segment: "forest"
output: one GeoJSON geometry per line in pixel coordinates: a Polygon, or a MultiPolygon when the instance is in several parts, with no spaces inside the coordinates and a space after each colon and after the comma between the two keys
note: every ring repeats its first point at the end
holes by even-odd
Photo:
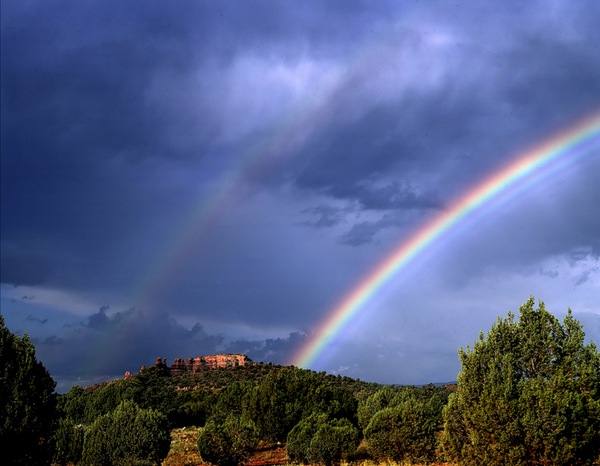
{"type": "Polygon", "coordinates": [[[568,312],[562,323],[546,310],[542,301],[536,306],[533,296],[521,306],[518,318],[512,314],[498,320],[470,346],[458,350],[461,367],[457,384],[416,386],[382,385],[305,369],[261,363],[173,373],[164,365],[152,365],[129,377],[87,387],[76,386],[64,394],[54,393],[55,383],[46,369],[35,357],[35,348],[27,336],[15,336],[0,319],[1,344],[0,431],[3,464],[110,465],[139,465],[162,464],[170,451],[173,432],[193,427],[198,434],[194,444],[203,464],[230,466],[247,463],[258,450],[285,449],[284,461],[275,464],[314,464],[365,463],[497,465],[600,465],[600,355],[593,342],[586,344],[582,325],[568,312]]]}

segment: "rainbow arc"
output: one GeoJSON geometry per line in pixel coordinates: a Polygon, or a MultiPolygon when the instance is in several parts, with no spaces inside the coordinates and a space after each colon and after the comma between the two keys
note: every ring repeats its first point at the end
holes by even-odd
{"type": "Polygon", "coordinates": [[[600,149],[600,113],[585,119],[571,128],[552,137],[530,150],[524,152],[518,156],[508,165],[489,176],[462,195],[447,209],[440,213],[419,229],[406,240],[402,242],[342,299],[335,308],[328,312],[313,334],[292,358],[291,364],[303,367],[310,367],[349,323],[385,285],[400,274],[412,261],[454,227],[504,194],[510,194],[511,190],[517,193],[560,169],[566,164],[574,163],[578,159],[600,149]]]}

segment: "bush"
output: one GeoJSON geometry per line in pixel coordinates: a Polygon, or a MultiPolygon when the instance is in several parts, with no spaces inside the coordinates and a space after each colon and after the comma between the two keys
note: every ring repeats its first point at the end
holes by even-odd
{"type": "Polygon", "coordinates": [[[76,424],[69,418],[63,418],[59,420],[58,425],[53,437],[54,454],[53,459],[53,464],[77,464],[81,459],[83,447],[84,432],[84,428],[82,424],[76,424]]]}
{"type": "Polygon", "coordinates": [[[124,401],[113,411],[97,418],[85,433],[82,459],[82,463],[88,465],[133,465],[160,464],[167,455],[170,447],[170,428],[164,414],[154,410],[140,408],[131,401],[124,401]]]}
{"type": "Polygon", "coordinates": [[[350,459],[355,455],[360,439],[359,432],[348,419],[338,419],[328,420],[327,415],[320,413],[315,413],[297,424],[288,434],[287,453],[292,461],[304,463],[317,463],[329,465],[336,461],[350,459]]]}
{"type": "Polygon", "coordinates": [[[380,461],[386,460],[420,462],[426,462],[434,460],[437,441],[436,437],[437,427],[441,420],[441,407],[435,406],[434,401],[424,401],[413,398],[409,398],[393,407],[384,408],[376,413],[365,430],[365,438],[367,442],[367,450],[372,457],[380,461]]]}
{"type": "Polygon", "coordinates": [[[322,413],[315,413],[300,421],[289,433],[287,439],[287,454],[290,459],[295,462],[306,463],[310,462],[310,445],[312,439],[321,425],[327,424],[327,415],[322,413]]]}
{"type": "Polygon", "coordinates": [[[242,418],[231,415],[222,424],[212,420],[207,423],[200,433],[197,444],[200,455],[203,460],[211,464],[222,466],[235,466],[248,459],[258,444],[258,433],[255,425],[252,420],[242,418]]]}
{"type": "Polygon", "coordinates": [[[467,465],[591,465],[600,453],[600,356],[594,344],[585,345],[582,327],[572,316],[569,310],[562,324],[546,310],[542,302],[534,309],[534,299],[530,298],[520,309],[519,322],[510,312],[505,320],[498,319],[484,339],[483,332],[472,348],[458,350],[463,369],[458,377],[457,391],[451,395],[444,412],[445,423],[442,445],[448,460],[467,465]]]}

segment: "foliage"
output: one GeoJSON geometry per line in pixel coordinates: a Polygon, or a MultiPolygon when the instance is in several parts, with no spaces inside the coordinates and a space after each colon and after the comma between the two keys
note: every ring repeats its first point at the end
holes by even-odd
{"type": "Polygon", "coordinates": [[[234,381],[218,394],[214,409],[214,415],[224,419],[231,415],[242,416],[244,410],[245,400],[252,395],[253,385],[249,382],[234,381]]]}
{"type": "Polygon", "coordinates": [[[317,463],[329,465],[336,461],[349,459],[355,454],[361,437],[356,427],[348,419],[329,419],[325,413],[315,413],[299,422],[288,434],[287,451],[288,455],[292,461],[304,463],[317,463]]]}
{"type": "Polygon", "coordinates": [[[247,400],[245,407],[246,413],[254,416],[262,438],[271,440],[284,441],[294,426],[314,412],[326,413],[331,418],[345,418],[356,424],[356,418],[357,400],[346,379],[328,376],[324,373],[318,373],[293,367],[289,367],[269,374],[261,383],[247,400]]]}
{"type": "Polygon", "coordinates": [[[65,418],[69,418],[74,424],[85,423],[86,399],[84,390],[82,387],[75,385],[67,393],[58,395],[57,402],[57,410],[60,417],[65,418]]]}
{"type": "MultiPolygon", "coordinates": [[[[83,407],[84,416],[82,422],[89,424],[99,417],[115,410],[126,398],[124,394],[127,385],[127,381],[123,380],[116,380],[93,389],[86,392],[83,407]]],[[[78,403],[73,400],[73,407],[79,408],[78,403]]]]}
{"type": "MultiPolygon", "coordinates": [[[[164,366],[154,366],[143,369],[137,374],[126,381],[125,388],[123,394],[124,399],[132,400],[142,408],[151,408],[159,411],[166,415],[171,425],[177,426],[186,425],[193,416],[183,400],[184,396],[183,392],[177,391],[177,378],[171,376],[169,370],[164,366]]],[[[197,423],[195,418],[191,423],[197,423]]]]}
{"type": "Polygon", "coordinates": [[[85,433],[82,458],[82,464],[91,465],[160,464],[169,451],[170,441],[170,429],[166,417],[161,413],[154,410],[141,408],[131,401],[124,401],[113,411],[97,418],[85,433]]]}
{"type": "Polygon", "coordinates": [[[258,432],[253,421],[245,418],[230,415],[223,424],[219,423],[214,420],[209,421],[200,433],[197,443],[198,449],[203,460],[211,464],[222,466],[234,466],[240,464],[249,457],[256,447],[258,443],[258,432]]]}
{"type": "Polygon", "coordinates": [[[585,345],[582,327],[569,310],[562,324],[539,303],[537,310],[532,296],[520,309],[520,318],[516,322],[511,312],[506,319],[498,319],[486,336],[482,333],[472,348],[458,350],[463,371],[459,374],[457,391],[450,398],[444,413],[445,422],[442,445],[448,459],[465,465],[488,464],[525,465],[580,465],[593,464],[600,452],[600,355],[593,343],[585,345]]]}
{"type": "Polygon", "coordinates": [[[322,413],[314,413],[297,423],[287,436],[287,454],[291,460],[295,462],[306,463],[310,463],[310,444],[319,427],[327,422],[328,418],[326,414],[322,413]]]}
{"type": "Polygon", "coordinates": [[[81,459],[83,447],[84,431],[84,426],[81,424],[75,424],[73,420],[68,417],[59,419],[57,428],[52,439],[54,453],[53,460],[53,464],[77,464],[81,459]]]}
{"type": "Polygon", "coordinates": [[[364,432],[368,450],[371,456],[379,461],[388,460],[400,461],[423,462],[433,461],[435,457],[437,439],[436,435],[441,419],[442,408],[435,403],[435,398],[425,401],[412,397],[407,397],[398,404],[384,408],[376,413],[371,419],[364,432]]]}
{"type": "Polygon", "coordinates": [[[360,428],[364,430],[368,425],[375,414],[383,409],[388,407],[394,404],[394,400],[398,397],[398,390],[391,386],[385,386],[369,396],[361,400],[358,405],[357,412],[358,424],[360,428]]]}
{"type": "Polygon", "coordinates": [[[0,314],[0,443],[3,447],[2,457],[4,464],[44,464],[49,462],[52,454],[49,439],[52,434],[56,412],[55,383],[43,365],[36,359],[34,346],[27,335],[21,338],[11,333],[5,325],[3,318],[0,314]]]}

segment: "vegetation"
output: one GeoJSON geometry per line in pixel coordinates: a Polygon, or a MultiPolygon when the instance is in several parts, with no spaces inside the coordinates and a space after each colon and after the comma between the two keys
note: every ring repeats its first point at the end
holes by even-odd
{"type": "Polygon", "coordinates": [[[600,453],[600,356],[594,344],[585,345],[582,327],[568,312],[562,324],[546,310],[542,302],[536,309],[534,299],[530,298],[520,309],[520,317],[517,322],[511,312],[506,319],[498,319],[485,338],[482,333],[472,348],[459,351],[462,370],[458,378],[458,391],[452,395],[444,412],[445,425],[442,445],[449,460],[466,465],[495,464],[518,465],[592,465],[600,453]]]}
{"type": "Polygon", "coordinates": [[[131,401],[124,401],[113,411],[98,417],[85,432],[81,462],[85,465],[156,465],[161,463],[168,453],[170,445],[170,429],[165,415],[155,410],[141,408],[131,401]]]}
{"type": "Polygon", "coordinates": [[[199,452],[203,460],[208,463],[220,466],[234,466],[239,464],[248,459],[258,444],[258,431],[253,421],[249,419],[235,416],[230,414],[223,424],[216,421],[209,421],[199,435],[197,444],[199,452]]]}
{"type": "Polygon", "coordinates": [[[2,376],[0,405],[3,464],[37,464],[78,465],[161,464],[170,448],[173,458],[163,464],[197,464],[199,460],[219,466],[232,466],[243,462],[263,466],[288,462],[329,465],[342,461],[400,462],[425,464],[445,460],[458,464],[523,465],[600,465],[600,356],[594,344],[585,345],[582,327],[569,312],[562,323],[545,310],[542,302],[537,309],[532,297],[521,308],[518,321],[510,312],[506,319],[498,319],[485,338],[482,333],[472,348],[458,350],[462,367],[457,386],[387,386],[291,367],[262,364],[174,373],[160,365],[144,369],[131,377],[87,388],[74,387],[64,395],[54,395],[54,382],[37,360],[30,340],[12,335],[0,320],[2,376]]]}
{"type": "Polygon", "coordinates": [[[348,460],[355,456],[360,440],[359,430],[346,418],[338,419],[329,419],[326,413],[314,413],[301,421],[289,432],[287,443],[287,454],[292,461],[303,463],[315,463],[329,465],[338,460],[348,460]]]}
{"type": "Polygon", "coordinates": [[[442,407],[435,398],[425,401],[412,396],[408,396],[394,404],[379,411],[374,415],[364,431],[364,435],[367,443],[367,448],[372,457],[380,461],[387,460],[420,462],[429,462],[434,460],[436,455],[437,437],[442,418],[442,407]]]}
{"type": "Polygon", "coordinates": [[[53,432],[56,419],[56,397],[54,393],[55,383],[43,365],[36,359],[34,346],[27,335],[21,338],[11,333],[5,325],[3,318],[0,314],[0,445],[2,445],[2,464],[46,464],[50,462],[52,455],[49,439],[53,432]]]}

